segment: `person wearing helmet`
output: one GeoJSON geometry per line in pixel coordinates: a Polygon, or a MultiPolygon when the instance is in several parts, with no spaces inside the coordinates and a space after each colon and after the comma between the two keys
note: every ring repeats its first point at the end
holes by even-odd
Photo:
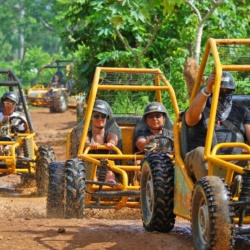
{"type": "MultiPolygon", "coordinates": [[[[94,104],[94,106],[91,119],[91,126],[85,143],[85,147],[90,147],[94,152],[92,153],[104,153],[103,150],[98,150],[98,146],[101,145],[106,145],[107,149],[107,150],[112,151],[116,145],[117,146],[118,146],[119,138],[121,133],[119,128],[117,124],[117,131],[113,131],[108,129],[106,129],[107,120],[112,116],[113,116],[112,111],[109,105],[106,101],[102,100],[96,100],[94,104]]],[[[115,176],[113,172],[112,171],[108,171],[106,177],[106,182],[110,182],[115,183],[115,176]]]]}
{"type": "MultiPolygon", "coordinates": [[[[134,137],[136,150],[135,148],[135,150],[140,152],[144,151],[144,148],[150,141],[152,139],[157,135],[169,135],[172,133],[164,127],[165,121],[168,114],[166,109],[163,104],[162,104],[158,102],[152,102],[145,106],[143,117],[143,121],[145,120],[146,124],[140,129],[136,130],[134,137]]],[[[160,144],[164,144],[165,139],[160,139],[160,144]]]]}
{"type": "Polygon", "coordinates": [[[106,101],[102,100],[97,100],[95,101],[91,120],[91,128],[88,132],[88,136],[86,140],[85,146],[89,146],[93,150],[97,150],[98,146],[101,145],[106,145],[108,150],[112,150],[114,146],[116,146],[118,142],[118,138],[117,135],[105,130],[106,123],[109,118],[111,114],[111,109],[109,105],[106,101]]]}
{"type": "MultiPolygon", "coordinates": [[[[185,163],[188,173],[192,178],[197,180],[207,175],[208,171],[207,163],[203,160],[204,152],[204,148],[207,130],[207,122],[209,118],[210,109],[212,101],[212,94],[215,77],[215,71],[213,71],[207,79],[207,85],[201,89],[200,93],[195,97],[190,106],[185,112],[184,116],[187,129],[187,138],[188,152],[185,158],[185,163]]],[[[246,107],[237,105],[232,102],[232,97],[235,90],[235,82],[233,77],[229,72],[223,71],[222,73],[220,91],[216,116],[215,133],[213,141],[213,145],[223,142],[250,142],[250,111],[246,107]]],[[[220,154],[235,154],[244,153],[241,148],[224,148],[219,151],[220,154]]],[[[238,165],[245,165],[242,161],[238,165]]]]}
{"type": "Polygon", "coordinates": [[[21,112],[15,112],[16,107],[18,103],[19,99],[15,92],[11,91],[4,93],[2,97],[1,98],[1,103],[4,111],[0,112],[0,126],[2,126],[10,122],[10,119],[12,124],[13,125],[17,128],[19,132],[27,132],[28,130],[28,126],[26,120],[24,116],[21,112]],[[11,119],[11,117],[18,117],[15,119],[11,119]],[[20,119],[17,118],[20,117],[20,119]]]}
{"type": "Polygon", "coordinates": [[[57,88],[59,84],[59,76],[58,75],[54,75],[52,78],[50,84],[49,82],[49,87],[53,88],[57,88]]]}

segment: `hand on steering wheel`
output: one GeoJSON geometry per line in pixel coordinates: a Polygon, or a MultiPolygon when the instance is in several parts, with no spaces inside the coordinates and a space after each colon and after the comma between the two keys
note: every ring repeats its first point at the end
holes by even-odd
{"type": "Polygon", "coordinates": [[[9,121],[11,125],[11,133],[16,133],[14,132],[23,133],[26,131],[27,127],[27,121],[23,118],[20,116],[11,116],[9,120],[9,121]],[[23,124],[24,129],[23,130],[19,129],[19,127],[23,124]],[[14,120],[16,120],[14,124],[11,122],[14,120]]]}

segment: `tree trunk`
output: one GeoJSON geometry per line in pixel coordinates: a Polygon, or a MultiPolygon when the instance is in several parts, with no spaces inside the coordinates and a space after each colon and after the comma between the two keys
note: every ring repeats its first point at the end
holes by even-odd
{"type": "Polygon", "coordinates": [[[200,52],[201,46],[201,42],[203,31],[203,27],[204,27],[203,23],[200,23],[198,27],[197,32],[196,41],[194,51],[194,58],[197,63],[199,63],[200,52]]]}

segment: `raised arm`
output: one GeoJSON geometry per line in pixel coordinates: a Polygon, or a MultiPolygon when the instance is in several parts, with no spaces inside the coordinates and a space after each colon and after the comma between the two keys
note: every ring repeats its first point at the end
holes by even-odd
{"type": "Polygon", "coordinates": [[[203,88],[200,93],[196,96],[187,110],[185,114],[185,120],[187,125],[189,126],[193,126],[197,124],[200,120],[202,116],[202,112],[204,111],[208,97],[211,95],[213,87],[215,76],[215,72],[213,71],[207,80],[207,86],[203,87],[203,88]]]}

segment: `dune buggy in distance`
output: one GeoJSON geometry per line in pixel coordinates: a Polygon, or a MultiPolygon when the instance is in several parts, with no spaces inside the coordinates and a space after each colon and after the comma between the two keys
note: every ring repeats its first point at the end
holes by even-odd
{"type": "MultiPolygon", "coordinates": [[[[137,174],[140,169],[136,162],[144,157],[143,154],[134,153],[134,132],[136,125],[141,123],[144,109],[149,102],[156,101],[164,104],[167,108],[169,112],[173,112],[177,115],[179,111],[174,92],[172,87],[159,69],[117,68],[113,68],[97,67],[93,80],[91,90],[87,102],[84,119],[74,128],[69,132],[67,142],[67,162],[54,162],[49,165],[49,190],[47,200],[47,216],[50,217],[82,218],[84,215],[85,208],[92,208],[103,209],[107,208],[120,209],[124,207],[140,208],[140,188],[137,174]],[[117,130],[120,128],[122,136],[122,150],[116,147],[113,154],[104,153],[100,154],[90,153],[90,147],[84,148],[85,143],[88,131],[91,125],[91,119],[94,103],[96,99],[106,100],[111,107],[113,113],[107,123],[106,128],[114,126],[117,130]],[[107,169],[111,170],[118,176],[116,184],[105,183],[105,177],[107,169]]],[[[172,130],[173,123],[171,119],[168,115],[165,126],[172,130]]],[[[106,149],[106,146],[99,146],[99,149],[106,149]]]]}
{"type": "Polygon", "coordinates": [[[73,79],[69,78],[70,70],[72,66],[73,62],[68,60],[56,60],[51,63],[45,66],[38,72],[37,76],[33,81],[31,85],[32,87],[28,89],[27,94],[27,100],[30,105],[42,107],[48,107],[51,112],[56,112],[61,113],[65,112],[68,108],[72,108],[76,109],[78,104],[84,106],[85,96],[85,92],[74,94],[72,90],[74,83],[73,79]],[[46,84],[39,83],[35,84],[38,80],[42,73],[46,70],[52,70],[57,70],[54,74],[50,75],[50,79],[48,79],[46,84]]]}
{"type": "MultiPolygon", "coordinates": [[[[213,143],[213,135],[216,118],[222,71],[229,71],[235,79],[237,94],[243,94],[243,90],[250,85],[250,39],[214,39],[210,38],[207,43],[199,69],[190,100],[190,103],[200,90],[203,77],[208,77],[215,68],[216,74],[211,107],[211,111],[209,115],[204,157],[208,164],[208,175],[198,180],[191,179],[187,172],[184,159],[187,152],[187,130],[182,113],[176,119],[174,123],[174,133],[175,165],[169,167],[163,171],[159,171],[160,165],[156,160],[158,156],[151,157],[147,156],[142,165],[141,188],[141,200],[143,224],[147,231],[169,232],[173,229],[176,215],[191,221],[193,238],[195,249],[232,249],[237,236],[249,235],[250,213],[250,146],[246,143],[229,142],[225,143],[213,143]],[[219,149],[237,147],[245,150],[246,154],[218,154],[219,149]],[[241,167],[234,162],[246,160],[245,167],[241,167]]],[[[245,103],[249,106],[249,98],[244,95],[239,95],[232,100],[238,103],[245,103]]]]}
{"type": "MultiPolygon", "coordinates": [[[[10,120],[14,119],[18,122],[23,123],[27,123],[29,127],[30,132],[21,133],[15,126],[10,123],[4,124],[0,129],[0,177],[11,174],[19,174],[24,178],[34,178],[36,179],[38,195],[43,196],[47,196],[48,178],[48,174],[47,169],[50,162],[55,161],[55,155],[53,149],[48,146],[42,146],[38,147],[36,146],[35,137],[36,136],[24,94],[22,84],[12,70],[8,69],[0,69],[0,89],[1,95],[6,92],[13,91],[19,98],[19,104],[17,108],[21,107],[21,111],[15,111],[15,116],[11,116],[10,120]]],[[[1,104],[1,112],[3,111],[2,102],[1,104]]]]}

